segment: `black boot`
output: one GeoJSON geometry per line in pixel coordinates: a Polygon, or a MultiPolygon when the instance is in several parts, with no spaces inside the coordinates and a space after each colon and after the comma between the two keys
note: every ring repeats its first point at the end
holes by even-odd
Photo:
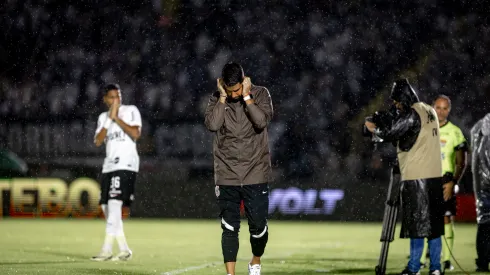
{"type": "Polygon", "coordinates": [[[411,272],[408,268],[407,266],[400,274],[401,275],[420,275],[420,272],[411,272]]]}
{"type": "Polygon", "coordinates": [[[450,261],[445,261],[443,264],[443,268],[445,271],[449,271],[454,270],[454,266],[452,265],[450,261]]]}

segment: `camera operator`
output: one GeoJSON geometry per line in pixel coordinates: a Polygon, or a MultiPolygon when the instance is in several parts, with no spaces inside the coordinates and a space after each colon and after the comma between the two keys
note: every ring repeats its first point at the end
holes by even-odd
{"type": "Polygon", "coordinates": [[[396,80],[393,86],[390,98],[392,99],[397,112],[376,112],[373,116],[366,119],[365,129],[372,133],[374,142],[392,142],[397,148],[397,155],[401,180],[401,194],[402,226],[400,234],[400,238],[410,238],[410,259],[406,268],[402,271],[401,275],[416,275],[420,269],[420,259],[424,245],[424,238],[429,239],[430,263],[430,275],[441,275],[440,257],[442,248],[441,237],[444,233],[444,205],[442,183],[442,173],[439,125],[436,112],[431,106],[420,101],[417,95],[406,79],[396,80]]]}

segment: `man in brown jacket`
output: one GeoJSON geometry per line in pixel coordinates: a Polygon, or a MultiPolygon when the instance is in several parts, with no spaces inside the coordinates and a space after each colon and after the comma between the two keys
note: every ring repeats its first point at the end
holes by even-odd
{"type": "Polygon", "coordinates": [[[268,239],[268,227],[269,183],[271,179],[271,166],[267,127],[273,115],[272,101],[268,90],[264,87],[252,85],[250,79],[244,75],[242,67],[236,63],[228,63],[223,67],[222,77],[217,80],[218,91],[214,92],[211,97],[205,112],[205,124],[208,129],[215,134],[213,143],[215,190],[220,211],[222,234],[222,250],[225,264],[228,275],[235,275],[235,267],[239,244],[238,234],[240,226],[240,203],[244,202],[246,216],[248,220],[253,257],[248,265],[249,275],[260,275],[261,264],[260,259],[264,252],[268,239]]]}

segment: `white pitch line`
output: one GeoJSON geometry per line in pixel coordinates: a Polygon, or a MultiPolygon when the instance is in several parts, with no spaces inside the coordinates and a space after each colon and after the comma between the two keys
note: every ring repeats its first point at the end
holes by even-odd
{"type": "MultiPolygon", "coordinates": [[[[222,262],[211,262],[213,263],[202,264],[204,265],[186,267],[182,269],[180,269],[164,272],[160,274],[163,275],[171,275],[182,274],[187,272],[190,271],[203,269],[209,267],[220,265],[224,265],[224,263],[222,262]]],[[[286,258],[292,255],[294,253],[287,253],[276,258],[282,257],[286,258]]],[[[241,260],[246,261],[248,260],[242,259],[238,259],[241,260]]],[[[266,259],[266,257],[263,258],[266,259]]]]}
{"type": "Polygon", "coordinates": [[[212,262],[214,263],[210,263],[197,266],[192,266],[181,269],[174,270],[162,273],[160,274],[163,275],[172,275],[181,274],[189,271],[203,269],[208,267],[215,266],[221,264],[221,262],[212,262]]]}

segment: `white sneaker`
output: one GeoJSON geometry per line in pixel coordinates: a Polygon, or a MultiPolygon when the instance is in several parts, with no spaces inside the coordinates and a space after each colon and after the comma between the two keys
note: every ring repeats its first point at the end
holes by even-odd
{"type": "Polygon", "coordinates": [[[249,275],[260,275],[261,273],[261,266],[260,264],[256,264],[251,266],[249,262],[248,267],[249,275]]]}
{"type": "Polygon", "coordinates": [[[432,275],[441,275],[441,272],[438,270],[434,270],[436,271],[433,271],[429,274],[432,275]]]}
{"type": "Polygon", "coordinates": [[[130,250],[126,251],[121,251],[118,255],[113,258],[112,257],[112,261],[126,261],[131,259],[132,257],[132,251],[130,250]]]}
{"type": "Polygon", "coordinates": [[[91,260],[96,261],[107,261],[111,259],[113,258],[111,257],[113,257],[111,253],[106,252],[102,252],[97,255],[92,257],[91,256],[91,260]]]}

